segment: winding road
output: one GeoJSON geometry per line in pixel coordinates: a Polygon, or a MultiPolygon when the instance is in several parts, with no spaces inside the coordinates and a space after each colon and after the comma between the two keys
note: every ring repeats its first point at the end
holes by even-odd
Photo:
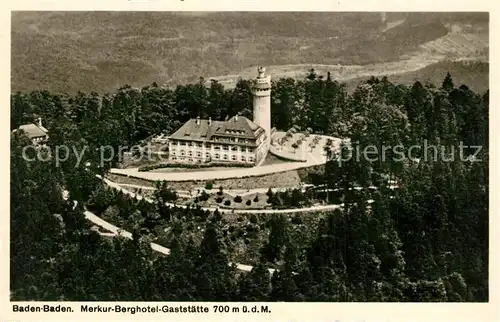
{"type": "MultiPolygon", "coordinates": [[[[104,220],[98,216],[91,212],[85,209],[84,214],[86,219],[98,226],[112,233],[112,236],[122,236],[129,239],[132,239],[132,233],[122,229],[104,220]]],[[[171,250],[167,248],[155,243],[151,243],[151,248],[155,251],[159,252],[165,255],[169,255],[171,250]]],[[[127,190],[123,189],[113,182],[101,177],[99,174],[95,176],[103,180],[107,185],[111,187],[119,190],[127,194],[127,190]]],[[[252,270],[253,266],[239,263],[230,263],[230,265],[235,265],[237,269],[248,272],[252,270]]],[[[128,193],[138,199],[142,199],[143,197],[128,191],[128,193]]],[[[269,273],[273,274],[276,270],[272,268],[268,268],[269,273]]],[[[99,234],[105,236],[109,236],[111,235],[104,233],[99,234]]],[[[143,198],[147,201],[152,202],[149,198],[143,198]]],[[[77,203],[75,202],[74,208],[76,208],[77,203]]],[[[64,192],[63,195],[64,198],[64,192]]]]}
{"type": "MultiPolygon", "coordinates": [[[[304,208],[282,209],[229,209],[214,207],[201,207],[200,209],[208,211],[215,211],[217,210],[222,213],[231,213],[254,214],[272,214],[295,213],[302,213],[320,211],[326,211],[338,209],[342,207],[342,204],[330,204],[326,205],[320,205],[304,208]]],[[[135,198],[139,200],[143,199],[148,202],[153,202],[152,198],[148,198],[136,193],[130,191],[124,188],[118,184],[105,178],[100,177],[101,180],[110,187],[120,191],[135,198]]],[[[186,205],[170,203],[165,204],[172,207],[185,208],[189,207],[186,205]]]]}
{"type": "MultiPolygon", "coordinates": [[[[101,218],[93,213],[87,210],[85,210],[84,214],[86,219],[112,233],[100,233],[100,235],[105,236],[121,236],[132,240],[132,234],[125,230],[121,229],[106,221],[101,218]]],[[[165,255],[170,255],[170,249],[167,248],[155,243],[151,243],[151,248],[156,251],[165,255]]],[[[235,263],[237,269],[240,270],[250,272],[253,266],[235,263]]],[[[268,269],[272,275],[276,269],[268,269]]],[[[231,266],[233,263],[230,263],[231,266]]]]}
{"type": "MultiPolygon", "coordinates": [[[[316,206],[307,208],[291,209],[252,210],[239,210],[210,208],[201,208],[204,210],[214,211],[218,209],[221,212],[258,213],[279,213],[304,212],[339,209],[343,204],[339,205],[330,205],[316,206]]],[[[100,235],[109,237],[116,236],[122,236],[129,239],[132,239],[132,233],[122,229],[108,222],[91,212],[85,209],[84,213],[85,218],[94,224],[106,230],[111,233],[104,233],[100,232],[100,235]]],[[[95,175],[111,188],[118,190],[139,200],[143,199],[149,202],[153,202],[153,200],[132,192],[122,187],[118,184],[99,175],[95,175]]],[[[171,250],[153,242],[150,244],[152,249],[165,255],[169,255],[171,250]]],[[[230,263],[230,265],[235,265],[238,270],[244,271],[248,272],[252,270],[253,266],[239,263],[230,263]]],[[[166,204],[175,207],[188,208],[184,205],[166,204]]],[[[277,270],[272,268],[267,268],[271,275],[277,270]]],[[[63,196],[66,200],[68,195],[66,191],[63,192],[63,196]]],[[[368,200],[369,204],[374,200],[368,200]]],[[[76,208],[77,203],[75,202],[74,208],[76,208]]]]}

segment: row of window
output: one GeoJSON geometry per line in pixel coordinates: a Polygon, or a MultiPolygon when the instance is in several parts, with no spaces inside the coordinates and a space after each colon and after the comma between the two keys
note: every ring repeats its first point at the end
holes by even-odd
{"type": "MultiPolygon", "coordinates": [[[[203,143],[187,142],[177,142],[177,146],[185,146],[192,147],[190,146],[202,148],[203,147],[203,143]]],[[[221,146],[217,145],[215,145],[213,146],[215,150],[220,150],[221,148],[221,146]]],[[[235,146],[231,147],[233,151],[239,151],[239,148],[241,147],[233,147],[235,146]]],[[[224,145],[223,144],[222,149],[227,151],[229,148],[228,146],[224,145]]],[[[206,147],[210,149],[212,146],[213,145],[207,144],[206,143],[206,147]]],[[[248,151],[249,149],[248,147],[246,152],[253,152],[253,149],[250,148],[251,151],[248,151]]],[[[248,140],[245,140],[245,143],[248,143],[248,140]]]]}
{"type": "MultiPolygon", "coordinates": [[[[222,146],[222,150],[227,151],[231,151],[254,152],[254,149],[252,148],[247,148],[241,147],[241,150],[239,146],[230,146],[232,147],[226,146],[222,146]]],[[[221,150],[221,147],[219,146],[214,146],[214,150],[221,150]]]]}
{"type": "Polygon", "coordinates": [[[256,150],[253,148],[247,148],[236,146],[230,146],[232,147],[226,146],[222,146],[222,148],[219,146],[214,146],[214,150],[219,151],[221,150],[226,151],[230,151],[247,152],[252,153],[256,150]]]}
{"type": "Polygon", "coordinates": [[[225,142],[234,142],[249,143],[249,141],[248,139],[230,138],[226,138],[214,137],[213,139],[214,141],[225,142]]]}
{"type": "MultiPolygon", "coordinates": [[[[219,160],[221,159],[221,155],[219,153],[215,153],[214,158],[214,159],[219,160]]],[[[182,149],[180,155],[179,159],[184,160],[185,155],[183,150],[182,149]]],[[[229,156],[227,154],[223,154],[222,157],[223,160],[229,160],[229,156]]],[[[232,161],[237,161],[238,159],[237,155],[232,155],[231,158],[232,161]]],[[[176,158],[175,152],[172,152],[172,160],[175,160],[176,158]]],[[[195,157],[201,158],[201,152],[197,152],[195,157]]],[[[205,156],[208,159],[212,158],[211,157],[210,153],[206,153],[205,156]]],[[[247,158],[243,156],[242,155],[241,160],[241,161],[246,162],[247,158]]],[[[253,157],[248,157],[248,162],[253,162],[253,157]]],[[[188,152],[188,157],[192,157],[193,156],[191,151],[188,152]]]]}
{"type": "MultiPolygon", "coordinates": [[[[202,152],[198,151],[194,154],[199,158],[202,156],[202,152]]],[[[179,153],[182,156],[186,155],[186,153],[184,150],[180,150],[179,153]]],[[[188,156],[193,156],[193,151],[188,150],[187,153],[188,156]]],[[[210,157],[211,153],[210,152],[206,152],[205,154],[207,158],[210,157]]],[[[176,155],[176,151],[174,150],[173,150],[169,153],[172,155],[176,155]]],[[[219,153],[217,153],[214,155],[219,155],[219,153]]],[[[253,149],[252,151],[249,152],[253,152],[253,149]]]]}

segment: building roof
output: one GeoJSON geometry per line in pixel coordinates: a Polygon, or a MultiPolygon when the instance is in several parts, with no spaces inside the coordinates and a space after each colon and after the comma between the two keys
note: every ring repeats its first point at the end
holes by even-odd
{"type": "Polygon", "coordinates": [[[264,131],[264,129],[247,118],[242,116],[235,116],[227,121],[211,121],[204,119],[191,119],[188,121],[174,133],[170,137],[171,139],[190,140],[212,140],[214,136],[221,137],[232,137],[252,139],[258,138],[264,131]]]}
{"type": "Polygon", "coordinates": [[[46,132],[46,130],[44,127],[43,129],[34,124],[26,124],[20,126],[19,129],[25,132],[27,136],[31,139],[40,137],[44,137],[48,136],[46,132]]]}

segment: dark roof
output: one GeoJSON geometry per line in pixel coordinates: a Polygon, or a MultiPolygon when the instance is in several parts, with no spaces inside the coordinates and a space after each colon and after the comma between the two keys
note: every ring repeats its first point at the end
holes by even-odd
{"type": "Polygon", "coordinates": [[[243,138],[254,139],[258,138],[264,131],[264,129],[247,118],[242,116],[235,116],[227,121],[212,121],[209,126],[209,120],[203,119],[191,119],[188,121],[174,133],[170,137],[171,139],[192,140],[211,140],[214,136],[243,138]],[[196,124],[198,120],[200,124],[196,124]]]}
{"type": "Polygon", "coordinates": [[[35,138],[48,136],[46,132],[36,125],[34,124],[26,124],[20,126],[19,129],[20,130],[24,131],[29,138],[31,139],[35,138]]]}

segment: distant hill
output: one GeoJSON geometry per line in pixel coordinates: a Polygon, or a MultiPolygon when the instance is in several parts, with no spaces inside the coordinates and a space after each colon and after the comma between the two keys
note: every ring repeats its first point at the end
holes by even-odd
{"type": "Polygon", "coordinates": [[[446,13],[387,13],[387,20],[406,19],[403,23],[383,34],[385,26],[379,13],[294,12],[290,13],[262,12],[209,12],[199,13],[147,12],[14,12],[12,16],[11,41],[11,91],[28,91],[38,89],[73,93],[80,91],[110,92],[126,84],[139,87],[153,83],[172,85],[196,81],[201,76],[230,75],[255,66],[289,65],[309,63],[331,65],[361,65],[397,61],[405,54],[431,38],[438,37],[444,32],[441,23],[467,23],[488,25],[488,14],[478,14],[470,16],[446,13]],[[417,21],[420,26],[414,30],[417,21]]]}
{"type": "Polygon", "coordinates": [[[396,60],[404,54],[416,50],[420,45],[446,35],[448,31],[440,21],[435,21],[426,23],[413,19],[407,19],[402,23],[384,32],[379,33],[373,38],[367,39],[347,48],[339,53],[339,57],[345,57],[340,63],[345,65],[352,64],[360,64],[355,61],[369,61],[372,63],[378,63],[396,60]]]}
{"type": "MultiPolygon", "coordinates": [[[[415,71],[392,75],[387,78],[392,82],[400,84],[409,85],[413,84],[417,80],[424,84],[431,83],[440,86],[447,72],[449,72],[456,86],[465,85],[476,92],[483,93],[489,88],[489,63],[485,62],[465,61],[458,61],[454,62],[446,61],[433,64],[419,70],[415,71]]],[[[361,81],[367,79],[367,77],[352,79],[347,82],[348,87],[348,91],[352,92],[361,81]]]]}

